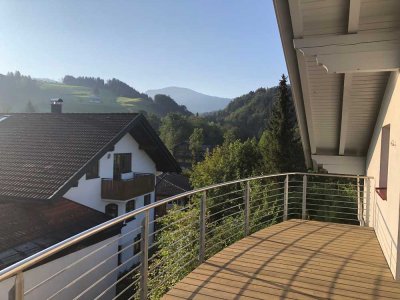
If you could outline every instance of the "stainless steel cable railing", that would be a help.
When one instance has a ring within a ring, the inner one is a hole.
[[[204,261],[232,243],[263,228],[293,218],[344,223],[364,226],[368,224],[366,207],[368,207],[370,191],[370,178],[362,176],[347,176],[306,173],[286,173],[282,174],[261,176],[223,183],[183,193],[140,208],[95,227],[70,238],[0,271],[0,293],[12,294],[17,299],[158,299],[172,286]],[[71,261],[66,260],[44,272],[43,268],[55,257],[59,257],[63,251],[95,237],[111,228],[129,223],[133,216],[142,220],[141,226],[127,231],[122,231],[111,237],[91,245]],[[165,214],[152,218],[156,209],[164,208]],[[6,295],[0,294],[0,298]]]

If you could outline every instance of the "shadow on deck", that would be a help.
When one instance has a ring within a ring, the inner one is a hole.
[[[394,280],[383,255],[373,229],[356,226],[312,221],[290,220],[259,231],[250,236],[239,241],[216,254],[192,272],[170,290],[162,299],[273,299],[277,298],[302,299],[400,299],[400,282]]]

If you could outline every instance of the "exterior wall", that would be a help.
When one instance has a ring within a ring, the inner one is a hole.
[[[149,173],[156,174],[156,168],[155,164],[145,151],[139,149],[139,144],[134,140],[130,134],[126,134],[115,146],[114,151],[107,152],[99,161],[99,178],[97,178],[86,180],[86,174],[78,181],[78,186],[69,190],[64,196],[66,198],[105,213],[105,207],[108,203],[102,200],[101,195],[101,178],[113,178],[113,173],[114,153],[132,153],[132,171],[139,173]],[[119,214],[125,213],[125,205],[119,204]]]
[[[366,165],[367,175],[374,177],[374,183],[371,187],[372,190],[371,195],[372,223],[384,254],[387,260],[389,266],[395,278],[400,280],[400,260],[399,237],[400,185],[400,93],[400,87],[399,72],[392,72],[383,100],[373,135],[368,152]],[[375,193],[374,188],[379,186],[380,174],[380,161],[381,149],[382,127],[390,124],[389,162],[387,188],[387,201],[384,201]]]
[[[72,299],[109,272],[117,266],[117,257],[115,256],[101,264],[100,263],[117,251],[118,245],[117,241],[114,241],[117,237],[112,237],[108,239],[78,251],[59,258],[30,270],[24,272],[24,284],[25,292],[29,291],[30,289],[64,268],[76,262],[84,256],[93,251],[103,246],[106,246],[90,256],[67,269],[37,288],[25,295],[25,299],[46,299],[92,268],[98,265],[98,267],[83,277],[74,284],[62,291],[55,299]],[[83,295],[83,299],[93,299],[117,280],[118,271],[112,273],[98,283],[93,288]],[[0,282],[0,299],[13,299],[13,286],[16,278],[10,278],[7,280]],[[116,290],[114,285],[101,299],[111,299],[115,294]]]
[[[154,162],[143,150],[139,149],[139,145],[130,134],[126,134],[115,146],[113,151],[106,153],[99,161],[99,178],[86,180],[86,175],[79,179],[78,186],[69,190],[63,197],[105,213],[105,206],[110,203],[114,203],[118,205],[118,215],[122,215],[126,213],[126,201],[122,201],[106,200],[101,198],[101,178],[113,178],[114,153],[132,153],[132,164],[131,169],[133,173],[151,173],[156,175],[156,167]],[[127,270],[139,261],[140,257],[130,259],[133,254],[133,245],[134,239],[140,232],[140,226],[145,214],[140,214],[134,220],[127,222],[121,231],[121,238],[119,244],[122,249],[127,248],[121,252],[121,261],[124,265],[118,270],[123,271]],[[141,208],[144,204],[144,194],[135,198],[135,208]],[[152,209],[150,212],[150,219],[151,225],[148,231],[152,232],[153,228],[154,213]],[[155,202],[155,195],[154,191],[150,193],[151,197],[151,203]]]
[[[120,271],[128,270],[135,264],[139,263],[141,257],[138,254],[134,259],[130,259],[133,255],[133,246],[134,240],[137,235],[141,233],[141,224],[144,217],[144,213],[136,216],[135,220],[126,223],[126,224],[121,230],[121,236],[120,243],[121,249],[127,248],[121,252],[121,261],[124,266],[121,266]],[[149,232],[152,233],[154,228],[154,213],[154,209],[149,210],[150,221]],[[144,204],[144,196],[139,196],[141,197],[136,197],[136,208],[142,207]],[[151,195],[151,203],[155,202],[155,194],[154,191]],[[124,206],[124,214],[125,212],[125,204],[119,206]],[[153,242],[150,238],[149,243]]]

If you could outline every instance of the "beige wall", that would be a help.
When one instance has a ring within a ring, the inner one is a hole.
[[[371,224],[375,229],[379,241],[390,268],[395,278],[400,280],[400,262],[399,239],[399,223],[400,201],[400,82],[399,71],[392,72],[382,103],[376,125],[370,145],[366,162],[366,167],[367,175],[375,177],[371,187],[371,204],[372,213]],[[389,165],[388,171],[387,192],[387,201],[383,201],[374,191],[375,187],[379,186],[381,145],[382,127],[390,125]]]

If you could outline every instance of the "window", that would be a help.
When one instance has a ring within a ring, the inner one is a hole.
[[[127,213],[131,211],[135,210],[135,200],[131,200],[126,203],[126,208],[125,206],[126,212]],[[128,222],[132,221],[130,220],[134,220],[137,218],[134,216],[129,218],[125,221]]]
[[[389,159],[390,137],[390,125],[388,125],[382,128],[381,145],[380,166],[379,187],[387,187],[388,173]]]
[[[98,161],[91,165],[86,174],[86,178],[87,180],[90,179],[99,178],[99,161]]]
[[[120,153],[118,154],[114,154],[114,179],[121,179],[121,174],[131,172],[132,168],[131,169],[132,163],[132,154],[130,153]]]
[[[144,206],[149,205],[151,202],[151,194],[148,194],[144,196]]]
[[[111,203],[112,204],[107,204],[105,207],[105,213],[106,215],[111,217],[114,218],[118,216],[118,206],[117,204]]]
[[[383,200],[387,200],[387,193],[388,171],[389,163],[390,141],[390,125],[387,125],[382,128],[381,139],[381,144],[380,163],[379,186],[376,190],[376,191]]]
[[[128,201],[126,204],[126,213],[130,212],[131,211],[135,210],[135,200],[130,200],[132,201]]]
[[[141,250],[141,242],[139,242],[141,239],[141,235],[140,233],[134,238],[133,255],[134,255],[138,254]]]

